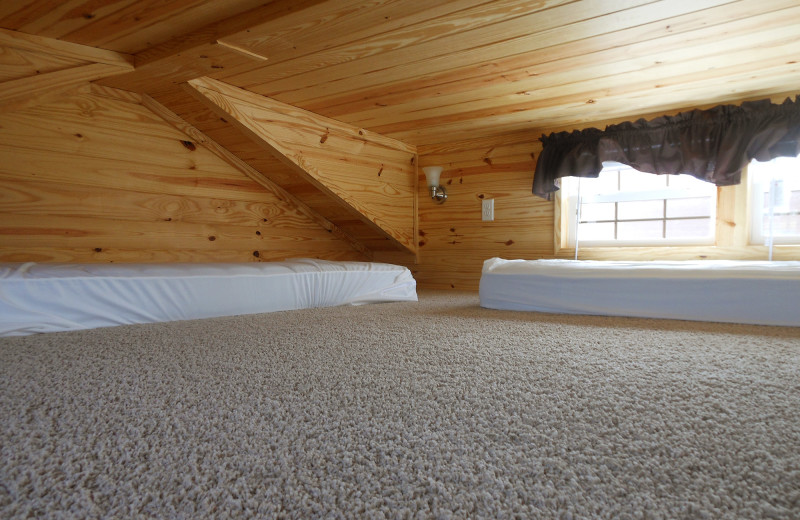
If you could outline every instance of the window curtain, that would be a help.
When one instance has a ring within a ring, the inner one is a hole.
[[[765,161],[781,156],[797,156],[800,152],[800,95],[793,101],[789,98],[781,104],[774,104],[767,100],[744,102],[740,106],[720,105],[708,110],[695,110],[671,116],[662,116],[649,121],[643,119],[609,126],[603,131],[597,128],[555,133],[542,137],[543,149],[537,162],[533,184],[533,193],[547,199],[559,188],[559,179],[566,176],[597,177],[605,161],[613,161],[629,165],[639,171],[657,174],[688,174],[719,186],[738,184],[741,179],[741,170],[753,159]]]

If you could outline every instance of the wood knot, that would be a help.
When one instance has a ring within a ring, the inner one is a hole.
[[[180,140],[181,144],[186,148],[191,151],[195,151],[196,147],[194,143],[190,141],[186,140]]]
[[[210,241],[215,241],[216,239],[216,237],[212,235],[213,236],[209,236],[208,239]]]
[[[260,255],[259,251],[255,250],[257,251],[253,251],[252,255],[257,258],[261,257],[260,256]]]

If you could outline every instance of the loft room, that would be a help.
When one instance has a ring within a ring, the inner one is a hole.
[[[767,98],[779,103],[798,94],[793,2],[628,3],[520,2],[437,2],[423,9],[403,2],[245,2],[169,4],[155,9],[147,2],[113,3],[92,11],[93,3],[4,2],[1,20],[4,55],[2,184],[9,196],[4,203],[0,260],[58,262],[242,262],[304,256],[329,259],[386,260],[411,266],[420,287],[476,289],[483,260],[496,256],[516,258],[570,257],[573,252],[561,238],[552,203],[530,194],[542,135]],[[627,258],[767,258],[760,244],[750,244],[746,211],[727,203],[716,212],[719,221],[711,247],[677,250],[622,250]],[[253,130],[214,102],[200,81],[225,89],[219,100],[236,91],[263,104],[258,110],[286,109],[285,120]],[[345,134],[363,130],[376,139],[393,140],[393,157],[371,157],[353,170],[355,148],[324,146],[325,132],[334,120]],[[277,147],[290,129],[303,127],[324,156],[302,168],[293,160],[303,149]],[[430,203],[420,166],[442,165],[441,181],[450,196],[444,205]],[[481,204],[494,198],[494,222],[481,221]],[[586,249],[584,259],[620,258],[620,253]],[[783,246],[775,258],[798,260],[797,247]]]
[[[793,516],[798,502],[775,477],[747,480],[744,459],[718,465],[719,448],[681,414],[679,401],[660,402],[644,384],[650,374],[615,341],[585,351],[591,340],[560,336],[563,327],[580,333],[576,338],[625,336],[631,331],[670,328],[667,339],[641,339],[641,354],[680,372],[692,365],[693,351],[684,349],[684,334],[717,354],[697,362],[711,373],[721,365],[745,383],[736,388],[721,383],[721,396],[692,402],[693,410],[724,430],[724,415],[705,412],[727,408],[748,387],[758,396],[740,415],[752,419],[747,440],[735,430],[726,440],[753,453],[752,439],[762,439],[772,455],[798,453],[796,439],[786,440],[762,432],[758,407],[798,409],[786,367],[797,366],[797,328],[624,320],[620,326],[600,319],[479,309],[476,301],[484,263],[491,258],[583,261],[800,261],[800,186],[792,156],[743,167],[740,183],[694,189],[682,177],[636,176],[624,164],[609,163],[600,180],[615,176],[617,188],[630,180],[636,191],[663,194],[663,214],[620,189],[601,192],[588,178],[565,177],[549,200],[531,192],[544,141],[539,139],[560,134],[752,103],[792,108],[799,93],[800,8],[795,0],[442,0],[0,1],[0,262],[27,266],[268,264],[297,259],[403,265],[412,274],[421,298],[414,303],[316,310],[345,332],[341,355],[369,374],[370,399],[382,399],[394,412],[414,414],[380,390],[384,372],[369,356],[353,358],[368,335],[370,320],[396,319],[390,306],[423,318],[377,329],[382,347],[391,350],[395,329],[408,331],[418,349],[408,366],[385,354],[396,376],[430,358],[457,358],[459,384],[466,385],[483,359],[495,369],[506,344],[548,329],[548,348],[530,342],[519,348],[527,369],[542,361],[542,371],[507,374],[515,386],[562,366],[551,353],[561,345],[574,370],[557,384],[582,380],[581,355],[594,360],[604,369],[588,377],[604,389],[595,409],[635,408],[638,395],[650,422],[659,402],[669,410],[668,425],[657,424],[691,445],[704,479],[693,481],[686,458],[674,470],[671,497],[658,495],[657,486],[607,505],[584,489],[550,492],[535,461],[551,457],[556,484],[566,490],[572,469],[592,472],[559,456],[564,445],[545,440],[537,457],[523,457],[525,470],[513,470],[484,453],[482,460],[532,492],[501,500],[502,478],[483,480],[458,462],[471,486],[460,485],[457,478],[400,464],[402,477],[413,480],[413,493],[389,496],[387,488],[362,484],[378,478],[361,460],[362,476],[335,480],[351,494],[339,495],[344,507],[314,497],[315,490],[336,493],[291,479],[309,475],[314,461],[297,455],[297,471],[256,479],[255,461],[214,455],[211,464],[242,463],[241,474],[224,470],[257,490],[250,499],[281,504],[264,516],[365,512],[366,496],[426,515],[493,516],[492,512],[540,514],[571,511],[575,516],[625,516],[655,503],[664,516],[720,511],[743,516]],[[201,500],[180,495],[173,481],[137,471],[113,471],[120,458],[74,447],[68,478],[87,476],[76,468],[85,462],[107,477],[108,487],[80,485],[97,493],[96,506],[106,513],[146,511],[146,501],[157,516],[175,514],[175,503],[208,517]],[[90,500],[69,494],[48,462],[4,455],[0,507],[13,516],[37,510],[33,496],[44,489],[91,515]],[[37,335],[2,339],[7,395],[24,395],[11,382],[40,381],[23,369],[25,354],[53,370],[82,349],[84,335]],[[293,330],[282,312],[265,317],[292,354],[313,357],[330,350],[313,310],[298,311],[320,340]],[[678,445],[649,434],[642,458],[628,461],[645,483],[652,481],[646,467]],[[187,400],[193,385],[164,388],[170,375],[151,380],[133,365],[126,374],[144,378],[147,394]],[[254,403],[235,405],[232,409],[259,417],[259,427],[292,445],[306,446],[318,432],[282,437]],[[464,339],[501,320],[512,336],[488,333],[492,362]],[[464,442],[466,421],[409,430],[402,447],[449,428]],[[444,347],[416,327],[438,327],[437,313],[460,318]],[[148,328],[125,328],[136,338],[132,350],[157,361],[152,375],[174,365],[146,348]],[[195,474],[203,491],[230,498],[243,490],[212,484],[213,467],[199,468]],[[201,371],[214,389],[225,387],[224,373],[205,349]],[[580,384],[566,406],[581,423],[644,416],[581,416]],[[432,199],[423,168],[442,168],[438,183],[448,195],[441,205]],[[76,391],[83,396],[107,386],[130,397],[139,395],[124,383],[106,381]],[[205,344],[188,321],[164,335]],[[611,495],[618,477],[608,457],[599,491]],[[481,439],[493,438],[486,410],[506,406],[481,400]],[[696,398],[711,383],[694,373],[681,382]],[[49,443],[49,455],[61,453],[57,429],[31,430]],[[211,336],[257,326],[234,316]],[[284,419],[295,425],[301,409],[277,396]],[[772,402],[755,386],[760,377],[780,387]],[[160,400],[131,427],[141,428],[167,406]],[[716,506],[703,484],[712,482],[728,490]],[[421,400],[424,420],[436,421],[436,399]],[[164,441],[171,446],[199,445],[197,433]],[[223,431],[213,406],[196,417]],[[603,372],[619,387],[629,382],[630,398],[600,382]],[[765,350],[725,349],[757,337]],[[81,366],[92,380],[115,365]],[[540,417],[541,425],[571,429],[548,412]],[[655,385],[670,396],[683,395],[671,379]],[[17,447],[24,434],[4,428],[4,440]],[[433,461],[449,460],[452,453],[428,445]],[[306,370],[327,382],[324,366],[303,364]],[[228,449],[247,441],[239,432],[221,444]],[[659,350],[659,340],[680,352],[676,361]],[[9,404],[7,418],[24,412],[24,400]],[[352,382],[352,374],[326,357],[340,378]],[[796,413],[782,416],[782,431],[797,425]],[[231,501],[210,501],[219,510],[236,514]],[[333,442],[324,461],[341,464]],[[136,482],[150,495],[119,491]],[[41,395],[42,403],[60,399],[56,390]],[[567,437],[585,446],[600,437]],[[482,502],[470,494],[475,488],[492,496]],[[393,387],[411,402],[414,389]],[[736,355],[753,366],[737,372]],[[609,361],[598,361],[603,348],[613,348]],[[476,380],[488,386],[497,384],[487,373]],[[526,439],[541,431],[525,422]],[[95,432],[99,439],[115,439],[109,430]],[[361,417],[386,426],[387,417]]]

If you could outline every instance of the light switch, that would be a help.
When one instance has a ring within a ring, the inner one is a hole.
[[[494,221],[494,199],[482,199],[482,221]]]

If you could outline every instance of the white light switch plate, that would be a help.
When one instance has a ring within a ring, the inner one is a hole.
[[[482,221],[494,221],[494,199],[483,199],[482,202]]]

